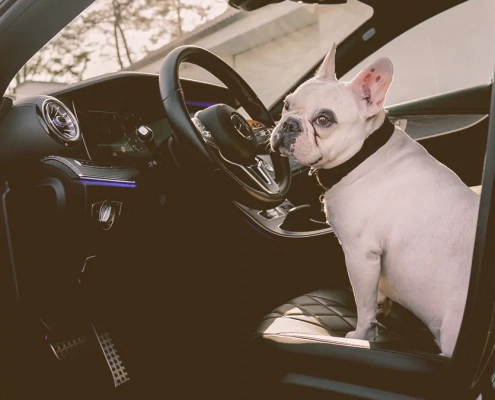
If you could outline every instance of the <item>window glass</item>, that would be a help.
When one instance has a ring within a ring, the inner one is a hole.
[[[394,79],[386,99],[386,104],[391,105],[478,85],[489,83],[493,77],[495,65],[495,8],[495,0],[471,0],[444,12],[411,29],[380,49],[342,77],[340,81],[350,81],[362,69],[376,58],[384,56],[390,58],[394,65]]]

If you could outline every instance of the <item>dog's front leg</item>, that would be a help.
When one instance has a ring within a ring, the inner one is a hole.
[[[376,318],[377,312],[378,285],[380,276],[381,264],[380,255],[370,251],[360,251],[355,247],[351,249],[344,249],[346,264],[351,283],[354,293],[357,309],[358,318],[356,330],[348,333],[347,338],[361,339],[374,341],[377,333],[377,322]]]

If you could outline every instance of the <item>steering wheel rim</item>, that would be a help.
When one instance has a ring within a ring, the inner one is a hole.
[[[275,178],[271,177],[264,164],[260,160],[251,166],[242,165],[234,160],[230,160],[222,154],[222,147],[215,138],[220,132],[209,132],[206,128],[219,127],[219,124],[210,124],[205,128],[205,121],[201,119],[201,112],[192,119],[189,115],[179,77],[179,67],[184,61],[202,67],[223,82],[244,109],[252,118],[270,128],[275,126],[273,119],[264,105],[244,79],[224,61],[211,52],[200,47],[187,45],[176,48],[166,56],[161,66],[159,76],[159,85],[162,101],[170,124],[180,145],[190,154],[195,163],[200,164],[206,160],[219,166],[236,182],[244,195],[242,202],[247,205],[254,205],[261,209],[273,207],[282,203],[286,198],[291,182],[291,170],[288,158],[282,156],[277,152],[270,153]],[[214,118],[225,118],[229,115],[238,114],[228,106],[222,105],[216,105],[204,110],[209,122]],[[222,131],[222,138],[228,138],[230,134]],[[250,137],[251,143],[241,146],[250,146],[251,153],[254,148]],[[253,186],[245,182],[250,182]],[[237,132],[242,133],[236,128]]]

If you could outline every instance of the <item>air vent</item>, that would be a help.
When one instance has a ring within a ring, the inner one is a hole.
[[[65,146],[72,146],[78,144],[80,137],[80,131],[77,120],[68,108],[60,101],[54,98],[48,98],[43,101],[41,108],[41,116],[48,134],[54,139]]]

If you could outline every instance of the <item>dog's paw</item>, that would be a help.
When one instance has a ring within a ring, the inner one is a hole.
[[[356,339],[363,339],[360,337],[356,337],[356,331],[351,331],[346,334],[345,338]]]
[[[377,334],[377,329],[375,328],[371,328],[364,331],[352,331],[347,333],[345,337],[347,338],[354,339],[366,340],[371,341],[375,341]]]

